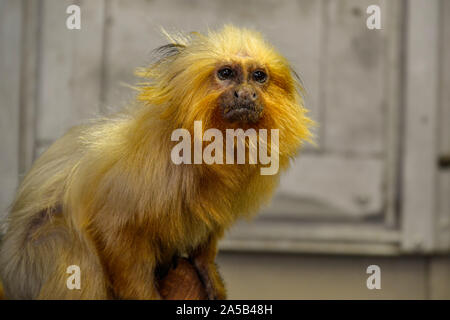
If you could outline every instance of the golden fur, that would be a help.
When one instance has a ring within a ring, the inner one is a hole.
[[[0,272],[6,298],[45,299],[85,298],[94,299],[121,298],[155,299],[159,296],[154,274],[160,266],[169,265],[175,256],[188,255],[193,259],[209,291],[210,298],[225,298],[225,291],[214,264],[218,238],[240,217],[250,216],[270,199],[280,174],[261,176],[258,165],[223,164],[174,165],[169,157],[174,144],[170,139],[173,129],[186,128],[192,132],[194,120],[203,120],[203,129],[216,128],[223,130],[238,127],[223,121],[217,111],[217,101],[222,91],[213,78],[215,70],[224,63],[233,63],[245,66],[253,64],[261,65],[269,72],[268,84],[258,90],[265,107],[260,122],[243,125],[252,128],[279,129],[279,167],[286,170],[290,159],[296,155],[303,141],[310,138],[309,121],[300,95],[301,87],[295,78],[287,61],[256,32],[227,26],[223,30],[203,35],[196,33],[186,36],[168,36],[171,42],[164,57],[136,73],[145,79],[136,86],[139,91],[136,101],[123,112],[73,128],[49,148],[35,163],[21,184],[8,218],[8,228],[2,244],[0,256]],[[68,290],[66,286],[66,267],[77,264],[81,269],[81,290]]]

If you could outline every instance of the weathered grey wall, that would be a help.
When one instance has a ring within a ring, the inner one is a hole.
[[[232,253],[228,252],[220,254],[218,262],[226,283],[230,299],[450,299],[450,257],[428,257],[412,256],[399,258],[389,257],[359,256],[313,255],[262,254],[246,253]],[[381,290],[367,289],[366,282],[369,275],[365,272],[369,265],[378,265],[381,270]]]
[[[168,30],[203,31],[230,23],[259,30],[289,59],[302,78],[307,91],[306,104],[319,126],[316,130],[317,147],[307,146],[282,182],[271,206],[263,210],[257,222],[238,225],[222,243],[221,263],[230,288],[231,297],[240,298],[358,298],[419,298],[450,297],[449,260],[436,254],[447,254],[450,247],[450,170],[437,167],[438,157],[450,153],[450,2],[443,0],[424,1],[348,0],[171,0],[131,0],[0,0],[0,216],[5,214],[20,180],[35,158],[71,126],[102,113],[114,112],[133,98],[134,92],[124,85],[134,83],[133,69],[149,62],[151,50],[165,42],[158,29],[162,26]],[[367,292],[363,285],[365,266],[370,260],[383,264],[383,291]],[[68,30],[65,26],[67,5],[80,4],[82,15],[81,30]],[[371,4],[381,5],[382,30],[366,29],[366,7]]]

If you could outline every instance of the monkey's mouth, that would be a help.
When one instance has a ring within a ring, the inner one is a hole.
[[[236,105],[229,107],[223,107],[223,118],[229,122],[256,123],[261,117],[263,108],[261,106],[254,104],[247,104],[243,105]]]

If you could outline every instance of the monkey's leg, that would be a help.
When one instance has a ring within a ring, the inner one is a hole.
[[[12,222],[3,240],[0,258],[0,269],[6,298],[15,299],[104,299],[108,298],[103,271],[95,251],[90,250],[87,240],[81,235],[75,235],[66,224],[61,212],[51,218],[46,211],[30,220]],[[72,265],[80,266],[80,289],[73,289],[66,284],[71,274],[67,273],[67,268]]]
[[[110,299],[111,295],[108,293],[106,276],[105,275],[98,257],[94,250],[87,248],[86,244],[81,243],[76,241],[72,241],[71,245],[55,252],[55,257],[56,261],[54,270],[44,283],[37,299]]]
[[[215,260],[217,252],[218,237],[211,237],[207,242],[200,246],[195,250],[191,256],[191,258],[204,285],[209,299],[213,300],[217,299],[222,300],[226,299],[226,290],[222,279],[219,273],[216,265]]]
[[[121,230],[110,235],[102,236],[103,248],[101,252],[109,277],[115,298],[120,299],[161,299],[158,289],[154,271],[156,263],[155,258],[155,250],[151,247],[149,239],[135,230]]]

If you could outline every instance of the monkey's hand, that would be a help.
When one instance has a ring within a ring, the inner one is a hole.
[[[217,266],[215,263],[215,259],[217,252],[217,238],[212,238],[204,244],[200,246],[191,254],[190,258],[198,273],[199,277],[203,284],[209,299],[212,300],[222,300],[226,299],[226,290],[222,279],[218,271]]]
[[[159,280],[159,291],[164,300],[204,300],[208,299],[205,289],[196,269],[191,262],[184,258],[178,258],[177,261],[176,266],[173,266],[163,278]]]

